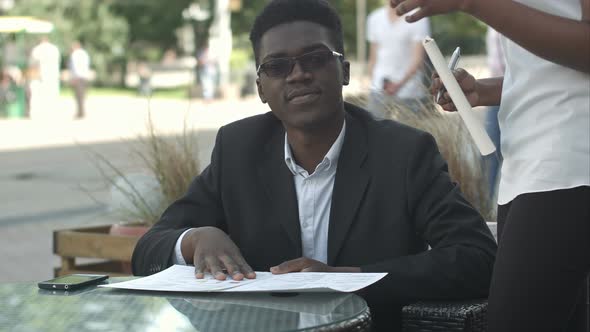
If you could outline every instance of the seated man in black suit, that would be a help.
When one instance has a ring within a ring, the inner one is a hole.
[[[387,272],[388,276],[362,292],[372,310],[377,328],[390,331],[399,328],[401,305],[417,299],[437,299],[483,297],[487,294],[496,248],[494,240],[479,213],[464,199],[456,185],[450,180],[447,168],[431,135],[389,120],[376,121],[364,110],[343,101],[342,88],[349,81],[350,65],[344,56],[342,31],[339,16],[326,0],[276,0],[269,3],[255,21],[250,37],[256,58],[258,93],[262,102],[269,104],[271,112],[234,122],[219,129],[210,165],[194,180],[185,196],[169,207],[158,222],[138,242],[132,258],[134,275],[148,275],[158,272],[175,263],[195,265],[196,279],[208,271],[221,280],[228,275],[234,279],[255,278],[255,270],[279,273],[304,271],[351,272]]]

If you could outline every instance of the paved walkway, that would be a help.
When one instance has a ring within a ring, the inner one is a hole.
[[[3,263],[0,267],[0,282],[13,281],[32,281],[50,278],[54,267],[59,264],[59,259],[52,254],[52,230],[72,227],[113,223],[118,221],[108,212],[109,192],[92,158],[88,154],[88,149],[100,153],[120,168],[127,171],[137,170],[139,164],[130,157],[130,146],[136,137],[147,132],[148,113],[150,114],[158,132],[165,134],[177,134],[182,132],[184,124],[197,131],[199,155],[202,167],[208,164],[216,131],[219,126],[250,115],[266,112],[267,108],[254,98],[244,100],[222,101],[207,104],[169,99],[152,100],[149,104],[145,99],[126,97],[90,97],[88,101],[88,116],[82,120],[73,120],[69,114],[73,114],[73,102],[66,98],[60,99],[58,106],[50,109],[46,115],[33,120],[0,120],[0,250],[3,254]]]

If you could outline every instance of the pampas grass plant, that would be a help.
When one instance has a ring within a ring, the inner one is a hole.
[[[117,196],[126,203],[115,207],[112,212],[122,221],[152,225],[157,222],[165,209],[176,200],[186,193],[190,183],[199,172],[199,164],[195,133],[188,130],[185,122],[182,134],[174,138],[166,137],[158,133],[150,115],[148,119],[147,127],[148,131],[146,135],[137,136],[137,143],[130,144],[130,154],[143,172],[139,174],[132,174],[126,173],[103,155],[94,151],[90,151],[91,156],[105,183],[111,190],[111,196]]]

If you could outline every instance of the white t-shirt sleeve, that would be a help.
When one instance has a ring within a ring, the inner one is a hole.
[[[175,247],[175,253],[173,256],[173,264],[187,265],[187,264],[182,254],[181,247],[182,240],[186,233],[193,229],[194,228],[191,228],[182,233],[176,242]]]

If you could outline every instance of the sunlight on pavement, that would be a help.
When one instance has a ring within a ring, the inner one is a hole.
[[[57,106],[49,107],[46,114],[39,114],[37,118],[22,120],[0,120],[0,151],[20,150],[29,148],[52,147],[84,143],[95,143],[136,137],[147,132],[148,118],[151,114],[157,133],[174,134],[183,132],[185,121],[188,129],[215,129],[223,125],[242,118],[269,111],[268,107],[253,97],[241,100],[223,100],[211,102],[206,104],[199,100],[154,99],[112,96],[90,96],[87,101],[87,116],[80,120],[73,119],[74,105],[70,98],[61,97]]]

